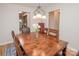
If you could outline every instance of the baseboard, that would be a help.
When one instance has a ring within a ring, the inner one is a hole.
[[[13,43],[13,41],[8,41],[10,42],[6,42],[0,43],[0,46],[8,44]]]

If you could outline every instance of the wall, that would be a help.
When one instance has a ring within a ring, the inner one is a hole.
[[[31,28],[31,32],[32,30],[32,24],[36,23],[38,20],[34,20],[32,19],[33,11],[34,7],[28,7],[16,4],[0,4],[0,45],[1,45],[13,42],[12,36],[11,35],[11,31],[14,30],[17,35],[19,32],[19,18],[18,14],[21,10],[22,11],[28,12],[28,16],[29,14],[28,19],[28,27],[30,27]],[[45,19],[44,22],[46,25],[47,27],[47,23],[48,23]],[[35,6],[35,8],[36,8],[36,7]],[[44,7],[44,9],[45,9],[45,8]]]
[[[17,35],[19,32],[19,19],[18,12],[22,10],[23,12],[25,10],[24,7],[21,7],[15,4],[0,4],[0,33],[1,31],[0,36],[0,45],[1,45],[13,42],[12,36],[11,35],[11,31],[14,30]]]
[[[59,31],[60,35],[60,37],[59,35],[60,39],[61,39],[69,42],[68,46],[75,49],[79,50],[79,4],[57,4],[53,5],[51,8],[50,6],[48,10],[50,11],[53,10],[60,9],[60,29],[59,27],[60,33]],[[52,7],[53,7],[53,8],[52,9]]]
[[[1,4],[0,5],[0,33],[1,31],[0,36],[0,44],[5,44],[11,42],[12,42],[11,31],[12,30],[14,30],[17,34],[18,32],[18,28],[19,30],[18,25],[19,25],[18,22],[18,16],[16,8],[16,6],[9,5],[3,4],[5,5]]]

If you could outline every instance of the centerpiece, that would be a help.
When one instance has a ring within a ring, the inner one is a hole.
[[[37,24],[33,24],[33,31],[35,34],[36,38],[38,38],[39,28],[41,27]]]

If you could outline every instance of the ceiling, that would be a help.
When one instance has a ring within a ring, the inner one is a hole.
[[[19,5],[29,7],[35,7],[39,5],[39,3],[17,3],[17,5]],[[56,4],[57,3],[40,3],[40,6],[45,7],[49,7]]]

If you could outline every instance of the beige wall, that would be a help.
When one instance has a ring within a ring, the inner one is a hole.
[[[14,30],[17,34],[18,32],[18,24],[19,26],[18,22],[18,18],[17,9],[15,8],[18,8],[14,5],[15,6],[12,5],[0,4],[0,33],[1,31],[0,36],[0,44],[5,44],[9,42],[12,42],[11,34],[11,30]]]
[[[75,49],[79,50],[79,45],[78,47],[79,43],[79,4],[74,4],[76,3],[72,4],[56,4],[51,7],[49,7],[48,11],[59,9],[60,9],[60,24],[59,29],[60,33],[59,31],[60,35],[60,37],[59,35],[60,39],[61,39],[69,42],[68,46]]]

